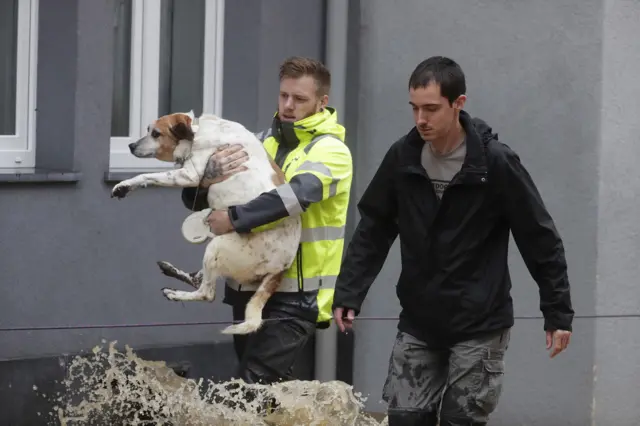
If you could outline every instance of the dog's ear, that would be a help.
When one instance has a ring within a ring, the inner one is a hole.
[[[185,140],[194,141],[194,134],[189,123],[184,121],[179,121],[170,128],[169,130],[174,137],[179,141],[181,140]]]

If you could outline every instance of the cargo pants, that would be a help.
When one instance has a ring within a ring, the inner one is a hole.
[[[504,369],[504,356],[508,346],[510,337],[510,328],[488,334],[447,347],[434,347],[404,332],[398,332],[389,362],[388,374],[383,391],[383,398],[388,404],[389,426],[479,426],[487,424],[490,414],[495,410],[502,392]]]

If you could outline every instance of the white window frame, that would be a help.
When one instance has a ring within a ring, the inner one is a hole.
[[[137,0],[132,2],[132,35],[129,133],[128,137],[110,137],[110,169],[141,170],[157,169],[164,170],[173,168],[172,164],[154,159],[138,159],[130,153],[128,145],[147,133],[146,127],[157,118],[159,101],[160,38],[161,0]],[[205,0],[203,99],[203,112],[222,115],[222,76],[223,72],[224,0]]]
[[[16,113],[15,135],[0,135],[0,168],[18,169],[35,167],[35,133],[36,105],[37,64],[38,28],[38,12],[39,0],[19,0],[18,5],[17,52],[16,101],[15,109]]]

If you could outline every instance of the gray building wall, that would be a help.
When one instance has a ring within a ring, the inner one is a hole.
[[[637,142],[640,131],[640,82],[637,71],[640,67],[640,3],[632,0],[605,0],[603,10],[602,76],[601,95],[598,200],[598,246],[596,299],[595,310],[598,315],[636,315],[635,318],[620,318],[600,319],[595,322],[596,341],[593,371],[595,425],[635,425],[640,423],[638,384],[640,380],[640,366],[638,361],[640,350],[640,321],[636,316],[640,311],[640,295],[637,272],[640,261],[640,225],[638,221],[638,193],[640,186],[640,175],[637,170],[637,160],[640,156],[640,147]]]
[[[108,170],[112,80],[114,0],[48,0],[40,2],[39,25],[37,155],[36,174],[22,176],[19,182],[0,186],[0,268],[4,290],[0,302],[0,324],[4,327],[174,322],[231,320],[231,309],[221,303],[223,291],[221,287],[214,303],[170,303],[161,294],[162,287],[184,288],[181,283],[162,276],[155,262],[167,259],[188,270],[198,270],[205,245],[189,245],[180,234],[180,225],[189,212],[182,206],[179,189],[144,188],[122,201],[109,198],[113,182],[104,182]],[[199,326],[53,331],[0,332],[0,424],[25,425],[39,424],[34,407],[43,402],[32,390],[34,383],[44,392],[54,389],[62,371],[57,359],[91,349],[103,339],[129,345],[157,359],[188,360],[193,365],[191,376],[229,378],[234,370],[235,361],[230,338],[219,333],[223,326]],[[279,62],[292,54],[306,55],[322,59],[324,1],[306,1],[304,5],[292,0],[262,2],[258,0],[226,1],[223,114],[255,130],[269,125],[277,104]],[[312,378],[313,346],[298,367]],[[51,182],[54,176],[73,176],[65,182]],[[299,18],[309,13],[320,18],[304,22]],[[24,182],[35,176],[41,183]]]
[[[432,55],[448,55],[459,62],[467,74],[469,112],[486,120],[507,144],[518,152],[539,188],[565,242],[575,310],[580,316],[638,314],[640,302],[635,286],[638,246],[635,193],[640,182],[634,165],[639,153],[634,138],[638,131],[640,84],[635,76],[639,67],[640,5],[632,0],[561,0],[532,2],[451,0],[444,2],[365,0],[350,18],[358,30],[352,32],[351,46],[358,50],[356,62],[359,68],[348,84],[358,84],[357,119],[350,123],[357,131],[355,200],[359,199],[389,146],[414,125],[408,103],[407,82],[412,69],[423,59]],[[546,350],[537,289],[512,241],[510,256],[516,321],[508,354],[504,393],[492,425],[582,425],[592,424],[638,425],[639,419],[637,384],[640,376],[636,358],[639,344],[638,319],[577,319],[570,349],[551,361]],[[367,408],[374,411],[385,410],[380,401],[389,355],[396,329],[396,321],[361,321],[356,328],[354,386],[369,397]],[[364,306],[362,316],[396,316],[399,310],[394,288],[399,274],[399,253],[397,241]]]

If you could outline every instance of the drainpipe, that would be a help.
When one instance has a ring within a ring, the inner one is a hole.
[[[344,125],[347,57],[348,11],[348,0],[326,0],[325,45],[325,63],[331,72],[332,80],[329,105],[336,109],[339,122]],[[337,328],[332,320],[331,326],[325,330],[317,330],[315,348],[315,379],[321,381],[330,381],[336,379],[337,352]]]

